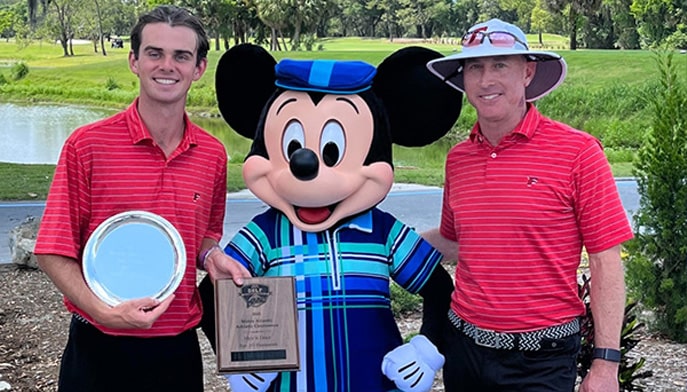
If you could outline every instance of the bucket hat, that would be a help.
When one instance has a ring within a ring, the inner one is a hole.
[[[474,58],[498,56],[523,55],[530,61],[538,62],[534,77],[526,89],[526,98],[528,102],[534,101],[546,95],[560,85],[566,76],[567,66],[563,58],[556,53],[542,51],[530,50],[525,35],[521,29],[514,25],[498,19],[492,19],[486,22],[474,25],[463,38],[463,47],[460,53],[430,61],[427,65],[430,71],[458,90],[464,93],[463,68],[464,60]]]

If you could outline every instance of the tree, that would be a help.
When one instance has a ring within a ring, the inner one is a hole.
[[[384,10],[379,7],[379,2],[375,0],[341,0],[342,13],[340,17],[342,22],[342,35],[349,36],[353,35],[367,37],[377,37],[377,25],[382,21],[384,14]]]
[[[656,47],[661,44],[664,40],[677,30],[679,26],[683,26],[687,24],[687,5],[681,0],[634,0],[629,8],[639,23],[639,33],[645,45],[652,47]]]
[[[629,292],[655,313],[655,327],[658,331],[679,342],[687,342],[687,90],[682,66],[673,61],[673,53],[658,55],[657,62],[661,76],[660,87],[648,99],[653,108],[653,126],[638,155],[635,170],[640,198],[640,206],[634,217],[636,238],[630,242],[630,255],[627,266],[627,280]]]
[[[258,16],[263,23],[269,27],[271,32],[270,39],[270,50],[282,50],[282,46],[285,51],[286,49],[286,44],[283,37],[282,31],[287,25],[287,5],[284,1],[272,0],[256,0]],[[278,38],[281,37],[283,45],[282,45],[280,46]]]
[[[40,0],[28,0],[29,22],[31,29],[35,28],[39,20],[44,18],[48,10],[49,1],[47,0]],[[37,14],[39,5],[40,4],[42,12],[40,18]]]
[[[52,12],[49,13],[49,19],[47,23],[49,27],[55,34],[58,38],[63,49],[64,56],[69,56],[74,54],[73,49],[71,46],[71,41],[74,37],[73,19],[75,11],[79,8],[75,1],[69,0],[51,0]]]
[[[571,1],[557,0],[545,0],[546,6],[551,12],[567,15],[568,25],[568,29],[570,40],[570,50],[577,50],[577,37],[580,20],[583,16],[592,14],[598,11],[601,4],[601,0],[575,0]]]
[[[448,6],[446,3],[432,0],[400,0],[400,4],[401,8],[398,12],[399,18],[405,21],[406,24],[417,27],[419,37],[424,39],[432,37],[431,26],[434,19],[439,15],[443,13]]]
[[[13,34],[12,29],[13,23],[16,17],[16,15],[12,11],[5,9],[0,10],[0,36],[4,38],[9,39]]]
[[[611,49],[615,48],[616,34],[611,12],[611,8],[607,3],[602,3],[596,12],[590,12],[585,15],[586,19],[581,30],[581,39],[587,49]]]
[[[637,23],[635,18],[630,11],[630,6],[633,0],[606,0],[611,10],[612,17],[614,24],[617,38],[615,44],[619,49],[640,49],[640,44],[639,35],[637,29]]]
[[[536,4],[532,10],[530,19],[531,21],[531,27],[532,31],[538,33],[538,41],[540,45],[544,45],[542,34],[551,23],[553,19],[550,13],[546,11],[543,7],[543,0],[536,0]]]
[[[514,11],[517,15],[517,20],[514,22],[524,31],[532,31],[531,20],[531,16],[539,1],[540,0],[499,0],[498,2],[501,8],[505,11]]]

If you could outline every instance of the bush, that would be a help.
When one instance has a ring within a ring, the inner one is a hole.
[[[22,79],[27,76],[29,72],[29,68],[27,64],[22,62],[18,62],[11,67],[10,72],[10,78],[15,81],[21,80]]]
[[[662,88],[650,100],[653,113],[653,126],[638,153],[634,173],[637,179],[640,207],[634,216],[635,238],[629,245],[632,249],[626,268],[629,293],[655,313],[653,329],[678,342],[687,342],[687,249],[687,93],[684,83],[680,78],[680,65],[673,63],[673,53],[664,53],[657,56],[658,67],[661,74]]]
[[[8,83],[8,81],[4,75],[5,74],[0,74],[0,85],[4,85]]]
[[[422,297],[416,294],[412,294],[406,291],[396,284],[397,283],[392,282],[390,287],[391,293],[392,309],[394,316],[398,317],[408,313],[419,311],[422,301]]]
[[[643,391],[643,387],[634,384],[636,380],[648,378],[654,375],[652,371],[637,372],[645,365],[645,358],[641,357],[636,362],[631,362],[627,355],[640,341],[636,334],[644,325],[638,321],[634,313],[637,302],[629,302],[625,308],[620,344],[621,358],[618,376],[620,391]],[[589,295],[591,280],[584,273],[581,277],[582,283],[578,284],[578,292],[586,307],[586,313],[581,320],[581,348],[578,358],[577,374],[582,378],[586,376],[591,366],[594,346],[594,327]]]
[[[109,91],[115,90],[120,88],[120,87],[116,80],[112,77],[108,77],[106,81],[105,88]]]
[[[676,49],[687,49],[687,32],[681,31],[676,31],[666,39],[666,44],[669,48]]]

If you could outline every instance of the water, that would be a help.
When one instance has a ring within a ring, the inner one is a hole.
[[[71,106],[49,105],[30,105],[7,103],[0,103],[0,161],[12,163],[41,164],[52,164],[56,163],[64,141],[75,128],[106,116],[111,112],[96,109]]]
[[[63,143],[72,132],[78,127],[114,114],[116,111],[104,109],[46,104],[31,105],[27,104],[0,103],[0,162],[31,164],[55,164],[58,159]],[[233,132],[221,118],[193,118],[193,121],[220,139],[226,146],[229,156],[241,162],[249,150],[251,141]]]
[[[55,164],[65,140],[77,127],[114,114],[114,110],[47,104],[17,104],[0,102],[0,162],[31,164]],[[251,140],[240,136],[231,129],[222,118],[207,118],[193,117],[193,121],[223,142],[232,162],[241,163],[250,148]],[[394,162],[397,167],[413,167],[419,163],[440,167],[450,146],[449,142],[441,140],[433,144],[422,148],[406,148],[394,145]]]

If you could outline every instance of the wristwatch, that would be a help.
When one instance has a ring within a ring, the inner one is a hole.
[[[592,356],[593,359],[601,359],[612,362],[619,363],[621,359],[621,353],[618,349],[602,348],[594,348]]]

